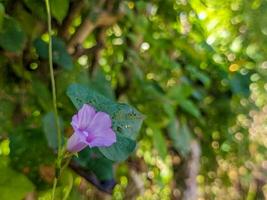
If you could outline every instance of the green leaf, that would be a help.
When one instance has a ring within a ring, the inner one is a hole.
[[[117,141],[112,146],[103,148],[99,148],[100,152],[107,158],[113,161],[121,161],[126,160],[129,155],[134,151],[136,146],[136,142],[130,139],[125,137],[118,134],[117,135]]]
[[[31,74],[30,72],[25,70],[25,67],[24,67],[22,62],[13,62],[11,65],[13,71],[16,75],[17,76],[28,81],[32,80],[31,79]]]
[[[24,46],[26,37],[25,38],[25,34],[16,20],[10,17],[5,16],[3,21],[2,28],[0,32],[0,46],[6,50],[9,51],[17,53],[21,52]]]
[[[196,79],[197,79],[203,83],[205,85],[203,86],[210,87],[211,81],[210,77],[205,73],[196,67],[191,65],[187,65],[186,70],[190,73],[190,77],[191,76],[193,80]]]
[[[112,88],[111,85],[110,81],[107,80],[104,73],[101,69],[102,68],[97,68],[97,69],[93,75],[92,79],[90,81],[90,86],[106,97],[112,100],[115,100],[115,96]]]
[[[191,94],[192,94],[193,90],[191,86],[187,84],[183,84],[181,85],[180,85],[170,88],[167,95],[172,99],[179,101],[182,99],[188,98]]]
[[[0,3],[0,31],[2,28],[3,23],[5,12],[5,11],[4,7],[2,3]]]
[[[53,18],[54,16],[57,20],[57,21],[61,23],[64,18],[68,12],[69,6],[69,0],[50,0],[51,7],[51,11]]]
[[[0,135],[2,134],[10,128],[12,127],[12,120],[11,118],[13,113],[15,109],[15,106],[11,101],[3,99],[0,99],[0,125],[1,123],[0,130]]]
[[[0,199],[3,200],[20,200],[25,198],[26,194],[33,191],[34,190],[34,186],[33,185],[24,175],[17,172],[7,167],[0,167]]]
[[[97,148],[85,148],[85,149],[78,153],[79,156],[74,158],[75,161],[79,163],[81,167],[85,170],[89,170],[93,172],[100,181],[108,180],[112,180],[114,177],[113,170],[113,166],[112,168],[113,163],[112,161],[104,157]]]
[[[34,183],[38,185],[43,183],[43,181],[40,177],[40,173],[39,169],[41,165],[53,165],[55,157],[54,152],[48,148],[47,143],[42,130],[36,129],[25,129],[21,127],[17,128],[14,127],[11,131],[10,138],[10,159],[12,167],[18,171],[22,171],[26,168],[30,171],[27,175]]]
[[[43,120],[43,128],[48,144],[48,146],[54,149],[57,149],[58,145],[57,132],[56,125],[56,121],[55,116],[53,112],[49,112],[44,116],[42,122]],[[60,124],[61,134],[63,131],[63,121],[60,117]],[[62,140],[63,142],[63,138],[62,136]]]
[[[41,18],[39,19],[46,20],[46,15],[47,17],[46,12],[45,1],[39,0],[24,0],[25,5],[31,10],[33,14],[39,17]]]
[[[35,38],[39,37],[40,33],[44,32],[43,31],[43,23],[40,23],[40,19],[39,21],[38,17],[33,16],[33,13],[26,9],[25,4],[17,4],[15,7],[14,11],[12,11],[12,15],[19,23],[21,27],[27,36],[32,39]]]
[[[52,98],[49,90],[47,86],[42,82],[36,79],[34,79],[32,84],[33,94],[36,98],[38,101],[38,102],[44,111],[48,112],[48,111],[52,110]]]
[[[116,103],[107,98],[102,95],[91,89],[78,84],[72,84],[68,89],[67,94],[75,105],[77,109],[81,108],[85,104],[89,104],[96,108],[96,110],[106,112],[111,116],[112,120],[112,126],[113,130],[117,133],[117,142],[110,147],[104,148],[99,148],[102,154],[109,159],[115,161],[125,160],[134,150],[136,145],[134,141],[141,126],[143,120],[143,116],[134,108],[126,104]]]
[[[172,140],[174,148],[184,157],[185,157],[189,154],[190,150],[190,146],[191,138],[192,138],[191,133],[186,123],[183,120],[180,125],[178,119],[173,119],[169,125],[168,128],[168,132],[169,136]]]
[[[89,104],[96,108],[98,111],[102,111],[107,113],[111,116],[112,120],[112,127],[115,132],[131,139],[136,139],[137,135],[142,124],[143,119],[143,115],[134,108],[126,104],[113,102],[113,101],[98,93],[92,89],[78,84],[73,84],[67,89],[67,94],[77,109],[79,109],[85,104]]]
[[[250,74],[243,75],[239,73],[236,73],[230,77],[230,86],[233,93],[242,95],[246,97],[248,97],[250,93],[249,86],[251,82],[250,79]]]
[[[73,68],[73,62],[71,57],[68,53],[66,49],[65,43],[59,38],[54,37],[52,38],[53,58],[53,62],[58,65],[64,68],[65,69],[69,70]],[[48,59],[48,43],[39,38],[34,41],[34,45],[36,49],[39,56],[43,59]]]
[[[190,100],[188,99],[193,92],[193,89],[191,85],[187,84],[183,84],[170,88],[167,95],[170,99],[174,100],[174,104],[176,105],[179,104],[182,109],[193,116],[197,118],[201,115],[199,110],[197,106]]]
[[[153,140],[154,146],[158,153],[160,157],[164,160],[166,157],[168,153],[166,152],[168,151],[167,148],[166,141],[163,135],[162,136],[162,132],[158,129],[153,129]]]
[[[198,118],[201,116],[200,112],[198,108],[192,101],[187,99],[183,99],[183,100],[179,102],[180,105],[182,109],[190,114],[195,117]]]

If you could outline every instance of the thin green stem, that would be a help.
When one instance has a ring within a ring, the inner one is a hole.
[[[54,200],[55,196],[55,193],[58,179],[55,177],[54,180],[53,184],[52,193],[51,199]]]
[[[55,116],[56,125],[58,145],[58,150],[56,164],[56,170],[61,168],[61,153],[62,155],[61,146],[61,135],[60,126],[57,108],[56,89],[55,82],[53,66],[52,49],[52,37],[51,18],[50,5],[49,0],[45,0],[47,13],[47,21],[48,27],[49,41],[48,52],[49,62],[50,76],[52,88],[53,107]],[[55,194],[55,190],[57,185],[58,179],[57,175],[56,175],[53,186],[52,195],[52,200],[54,200]]]
[[[64,170],[69,164],[72,158],[71,155],[67,158],[66,159],[64,165],[61,167],[60,172],[60,176],[62,174]]]
[[[48,50],[50,75],[51,82],[52,88],[53,106],[55,115],[56,123],[57,134],[58,144],[58,152],[60,152],[61,146],[61,134],[59,120],[57,106],[56,90],[54,74],[53,66],[52,53],[52,36],[51,21],[51,17],[49,0],[44,0],[46,1],[47,15],[48,26],[49,42],[49,46]]]

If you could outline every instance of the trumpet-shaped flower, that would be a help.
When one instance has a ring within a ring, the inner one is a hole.
[[[72,118],[71,124],[74,130],[73,134],[68,140],[67,147],[68,151],[73,152],[78,152],[88,146],[91,147],[107,147],[111,145],[116,142],[116,135],[112,128],[112,122],[110,116],[106,113],[102,112],[98,112],[91,106],[85,103],[80,110]]]

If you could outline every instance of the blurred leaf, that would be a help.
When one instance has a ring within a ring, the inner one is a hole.
[[[188,99],[192,94],[193,92],[193,87],[188,84],[182,84],[175,87],[173,87],[169,90],[167,95],[172,99],[174,100],[174,104],[178,104],[183,110],[195,117],[198,118],[201,116],[200,111],[196,105],[192,101]]]
[[[198,118],[201,116],[200,112],[198,108],[191,100],[184,99],[179,102],[179,103],[182,109],[190,114],[195,117]]]
[[[19,200],[24,199],[27,193],[31,192],[34,190],[34,186],[24,175],[14,171],[11,169],[7,167],[1,167],[0,165],[0,199],[3,200]]]
[[[127,159],[130,154],[134,151],[136,146],[136,142],[126,137],[122,136],[119,134],[117,134],[117,141],[112,146],[108,147],[99,148],[100,152],[107,158],[113,161],[122,161]]]
[[[189,84],[180,84],[180,85],[170,88],[167,95],[172,99],[179,101],[182,99],[188,98],[192,93],[193,91],[192,85],[191,87]]]
[[[107,180],[111,180],[114,178],[113,175],[113,166],[112,168],[113,163],[112,161],[104,157],[97,148],[85,148],[85,149],[80,152],[79,151],[78,157],[73,158],[75,161],[79,163],[81,167],[83,167],[84,170],[89,170],[95,174],[97,178],[101,181]]]
[[[73,62],[71,57],[68,53],[66,49],[65,43],[59,38],[54,37],[52,38],[53,58],[53,62],[57,64],[65,69],[69,70],[73,68]],[[34,41],[34,45],[36,49],[39,56],[43,59],[48,59],[48,43],[39,38]]]
[[[3,23],[5,12],[5,11],[4,7],[2,3],[0,3],[0,31],[2,28]]]
[[[79,200],[83,198],[83,197],[78,188],[78,186],[74,186],[72,189],[70,194],[67,200]]]
[[[52,97],[50,92],[46,85],[42,82],[36,79],[34,79],[32,83],[33,92],[38,101],[38,102],[44,111],[48,112],[48,111],[52,110]]]
[[[174,148],[184,157],[185,157],[189,154],[190,150],[190,146],[191,138],[192,138],[191,133],[186,123],[182,121],[180,125],[178,119],[173,119],[169,125],[168,128],[168,133],[170,138],[172,139]]]
[[[38,192],[38,200],[51,200],[52,198],[51,196],[52,192],[52,188],[49,189],[44,191],[42,191],[42,190]],[[63,192],[64,188],[61,186],[57,186],[59,187],[56,187],[55,191],[55,195],[54,200],[62,200],[63,198]]]
[[[235,73],[235,74],[231,76],[230,81],[230,85],[231,89],[233,92],[234,93],[243,95],[247,97],[250,93],[249,87],[250,83],[250,74],[243,75],[239,73]]]
[[[39,17],[41,18],[39,19],[46,20],[46,12],[45,1],[39,0],[23,0],[25,4],[34,14],[35,15]]]
[[[25,38],[25,34],[16,20],[10,17],[6,16],[5,16],[3,21],[2,28],[0,32],[0,46],[6,50],[9,51],[17,53],[21,52],[24,46],[26,37]]]
[[[19,62],[15,62],[11,64],[12,69],[15,74],[19,77],[26,80],[30,81],[31,79],[31,75],[29,71],[25,70],[24,66],[23,65],[22,61],[17,61]]]
[[[0,99],[0,125],[1,123],[0,130],[0,135],[4,133],[11,127],[12,127],[12,123],[11,118],[15,108],[15,105],[11,102],[7,100],[3,99]]]
[[[97,91],[101,94],[108,98],[112,100],[115,100],[115,96],[112,88],[111,85],[110,81],[107,80],[104,73],[103,72],[100,68],[97,68],[96,72],[94,73],[92,78],[90,82],[90,87],[94,88]]]
[[[58,22],[62,22],[62,21],[66,15],[68,11],[69,7],[69,0],[50,0],[51,10],[52,16],[54,16],[57,20]]]
[[[62,199],[69,199],[66,197],[68,197],[71,192],[71,191],[73,187],[74,182],[73,178],[74,179],[71,171],[68,168],[63,171],[59,181],[60,181],[62,189],[63,197]]]
[[[27,176],[34,182],[37,186],[44,183],[46,180],[40,177],[40,166],[53,166],[54,161],[55,157],[53,151],[48,148],[44,135],[41,130],[37,129],[25,129],[20,127],[13,129],[10,135],[10,159],[12,167],[19,171],[26,171]]]
[[[33,17],[32,13],[25,9],[25,5],[17,4],[12,14],[12,15],[19,23],[24,32],[32,39],[38,37],[39,37],[39,35],[43,30],[43,26],[40,22],[37,17]]]
[[[55,150],[57,149],[58,145],[57,131],[56,126],[56,121],[55,116],[53,112],[48,112],[43,118],[42,123],[43,121],[43,129],[46,137],[47,143],[48,141],[48,146]],[[61,133],[63,133],[63,121],[59,116],[60,124]],[[62,135],[62,140],[60,141],[64,141]]]
[[[190,73],[190,77],[191,76],[193,80],[196,79],[200,80],[203,84],[204,86],[209,87],[211,83],[210,77],[206,74],[196,67],[189,65],[186,68],[186,70]]]
[[[168,155],[168,151],[166,143],[166,139],[164,137],[162,133],[159,129],[153,129],[153,134],[152,139],[153,137],[153,143],[155,148],[162,159],[165,160],[166,156]]]

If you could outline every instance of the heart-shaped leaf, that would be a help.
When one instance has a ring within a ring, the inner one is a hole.
[[[141,126],[143,119],[143,115],[134,108],[126,104],[116,103],[102,95],[98,93],[92,89],[78,84],[72,84],[68,89],[67,94],[70,98],[74,104],[77,109],[79,109],[85,104],[89,104],[96,108],[96,110],[106,112],[111,116],[112,120],[112,126],[113,130],[117,133],[117,142],[110,147],[104,148],[99,148],[102,154],[109,159],[114,161],[118,161],[125,160],[135,148],[135,140],[138,132]]]

